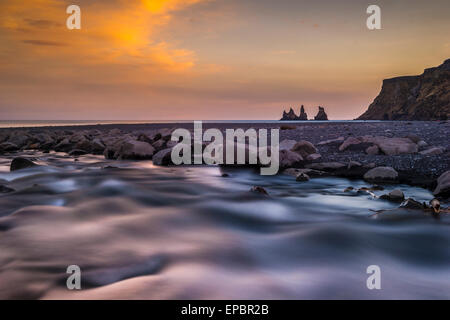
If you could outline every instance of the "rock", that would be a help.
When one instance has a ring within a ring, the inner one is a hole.
[[[10,167],[10,171],[14,171],[18,170],[32,167],[37,166],[34,162],[28,159],[20,157],[17,157],[12,160]]]
[[[328,120],[328,118],[324,108],[319,106],[318,109],[318,113],[315,117],[314,120]]]
[[[300,109],[300,116],[299,114],[298,120],[302,120],[303,121],[308,120],[308,118],[303,105],[302,105]]]
[[[400,77],[384,80],[381,92],[375,99],[366,112],[357,119],[360,120],[433,120],[448,119],[450,116],[450,58],[440,66],[433,68],[426,69],[422,75],[418,76],[414,76]]]
[[[156,151],[159,151],[165,148],[166,144],[166,141],[164,139],[160,139],[158,140],[151,145],[155,148]]]
[[[145,142],[151,144],[153,144],[154,141],[148,136],[145,134],[142,133],[138,135],[137,140],[138,141]],[[158,139],[159,139],[162,137],[159,135]]]
[[[101,139],[97,138],[95,138],[91,143],[90,149],[93,154],[102,154],[104,151],[106,147],[105,146]]]
[[[326,172],[312,169],[308,169],[302,168],[303,169],[297,168],[288,168],[283,171],[283,174],[289,175],[295,177],[297,177],[299,174],[304,173],[308,175],[310,177],[318,177],[323,176],[328,174]]]
[[[310,180],[310,178],[307,174],[303,173],[301,173],[296,176],[296,181],[301,182],[305,182]]]
[[[262,187],[260,186],[253,186],[250,190],[250,192],[266,196],[269,196],[268,192]]]
[[[339,137],[337,138],[319,142],[317,145],[321,145],[319,146],[326,145],[340,145],[344,142],[345,138],[343,137]]]
[[[417,141],[417,145],[419,149],[420,150],[424,150],[428,145],[429,144],[422,140],[418,142]]]
[[[168,149],[164,149],[158,152],[153,155],[153,164],[162,166],[166,166],[172,164],[171,158],[171,154],[172,150],[171,148],[166,148]]]
[[[279,153],[279,164],[280,168],[286,168],[298,166],[302,165],[304,160],[302,156],[299,154],[295,152],[287,150],[280,150]]]
[[[123,134],[121,133],[123,132],[119,129],[115,128],[116,129],[113,129],[109,131],[109,135],[115,136]]]
[[[389,138],[380,136],[374,137],[368,136],[364,136],[366,137],[362,137],[363,142],[371,143],[377,145],[382,152],[387,155],[393,155],[418,153],[418,146],[408,138]]]
[[[427,155],[425,156],[434,155],[439,155],[443,153],[444,153],[444,149],[440,147],[432,147],[428,149],[420,152],[418,152],[422,155]]]
[[[279,144],[279,150],[290,150],[294,147],[297,142],[296,140],[292,140],[284,139],[286,140],[282,140]]]
[[[295,152],[299,154],[304,158],[311,154],[318,153],[317,149],[314,146],[311,142],[306,141],[302,140],[302,141],[297,142],[291,150],[291,151]]]
[[[25,131],[14,131],[12,132],[11,132],[9,137],[8,142],[13,144],[17,146],[19,149],[23,147],[29,143],[30,137]]]
[[[0,185],[0,193],[10,193],[15,191],[14,189],[7,187],[3,185]]]
[[[407,138],[411,140],[412,142],[418,144],[421,140],[422,142],[422,139],[416,135],[412,134],[407,135],[405,138]]]
[[[370,170],[364,174],[364,180],[371,182],[396,182],[398,179],[398,172],[392,168],[390,167],[377,167]]]
[[[71,156],[78,156],[85,155],[89,152],[87,152],[83,150],[77,149],[75,149],[73,150],[68,153],[70,157]]]
[[[402,202],[404,199],[405,198],[403,192],[400,190],[397,189],[392,191],[388,194],[385,194],[379,197],[382,199],[398,202]]]
[[[354,137],[350,137],[346,139],[339,148],[339,151],[343,151],[346,150],[349,146],[354,145],[358,145],[362,143],[362,141],[361,140]]]
[[[440,206],[441,208],[440,201],[437,199],[435,198],[430,201],[430,205],[431,207],[435,213],[440,213]]]
[[[401,203],[400,208],[411,209],[422,210],[426,208],[427,207],[423,204],[411,198],[409,198],[407,199]]]
[[[366,149],[366,153],[369,155],[378,155],[380,150],[379,151],[379,147],[375,145],[371,146]]]
[[[58,152],[68,152],[73,149],[73,145],[72,144],[69,140],[68,138],[65,138],[54,147],[54,150]]]
[[[20,148],[16,145],[12,143],[8,142],[5,142],[0,144],[0,152],[11,152],[19,150]]]
[[[450,170],[442,174],[437,180],[437,186],[434,191],[433,194],[440,197],[447,198],[450,196]]]
[[[349,192],[354,190],[354,187],[350,186],[351,187],[347,187],[345,190],[344,188],[344,192]]]
[[[118,159],[139,160],[152,159],[155,150],[152,145],[148,144],[149,143],[133,140],[128,140],[121,144],[119,149],[114,156],[114,157]]]
[[[306,158],[307,161],[315,161],[320,159],[321,157],[322,156],[318,153],[315,153],[308,155]]]
[[[347,167],[347,165],[339,162],[323,162],[321,163],[314,163],[306,165],[305,167],[309,169],[313,169],[321,171],[327,171],[327,172],[345,168]]]

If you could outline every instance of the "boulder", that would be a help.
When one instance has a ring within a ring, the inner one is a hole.
[[[426,208],[423,203],[421,203],[411,198],[409,198],[407,199],[401,203],[400,208],[422,210]]]
[[[381,199],[390,200],[388,201],[402,202],[404,199],[405,198],[403,192],[400,190],[396,189],[387,194],[380,196]]]
[[[392,155],[407,154],[418,153],[418,146],[408,138],[391,138],[379,136],[376,137],[366,136],[362,138],[364,142],[371,143],[377,145],[381,151],[383,153],[387,155]]]
[[[8,141],[8,142],[13,144],[17,146],[19,148],[21,148],[27,145],[30,141],[30,136],[24,131],[12,131],[10,135]]]
[[[155,150],[152,145],[148,144],[149,143],[133,140],[127,140],[121,144],[119,149],[114,156],[115,158],[125,160],[125,159],[130,160],[141,160],[152,159]]]
[[[305,182],[310,180],[310,178],[307,174],[303,173],[301,173],[296,176],[296,181],[301,182]]]
[[[68,138],[65,138],[57,144],[54,148],[55,151],[60,152],[68,152],[73,149],[73,145],[69,140]]]
[[[428,143],[426,143],[426,142],[422,140],[418,142],[417,145],[419,149],[420,150],[424,150],[427,146],[428,148]]]
[[[346,139],[339,148],[339,151],[343,151],[347,149],[349,146],[354,145],[358,145],[362,143],[362,140],[359,139],[354,137],[350,137]]]
[[[371,146],[366,149],[366,154],[371,155],[378,155],[380,150],[379,151],[379,147],[375,145]]]
[[[19,150],[19,147],[16,145],[12,143],[8,142],[5,142],[0,144],[0,152],[11,152]]]
[[[279,164],[280,168],[286,168],[298,166],[302,165],[304,160],[302,156],[298,153],[287,150],[281,150],[279,153]]]
[[[14,171],[18,170],[32,167],[37,166],[34,162],[28,159],[20,157],[17,157],[12,160],[10,167],[10,171]]]
[[[152,160],[153,160],[153,164],[157,165],[164,166],[172,164],[171,157],[172,148],[166,148],[168,149],[164,149],[154,154]]]
[[[377,167],[370,170],[364,174],[364,180],[371,182],[397,182],[398,178],[398,172],[394,169],[390,167]]]
[[[158,140],[151,145],[155,148],[156,151],[159,151],[165,148],[166,144],[166,141],[164,139],[160,139]]]
[[[106,148],[104,144],[100,138],[95,138],[91,143],[91,152],[94,154],[102,154]]]
[[[279,150],[290,150],[294,147],[297,142],[296,140],[292,140],[284,139],[286,140],[282,140],[279,144]]]
[[[296,143],[291,150],[291,151],[295,152],[299,154],[304,158],[311,154],[318,153],[318,152],[314,145],[310,142],[303,140]]]
[[[434,191],[433,194],[440,197],[447,198],[450,196],[450,170],[442,174],[437,180],[437,186]]]

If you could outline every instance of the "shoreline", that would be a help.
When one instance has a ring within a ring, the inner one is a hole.
[[[450,143],[448,136],[450,129],[450,121],[314,121],[310,121],[216,122],[203,122],[203,130],[211,128],[217,128],[221,130],[242,128],[243,129],[280,128],[280,142],[287,140],[299,141],[304,140],[311,142],[316,148],[321,157],[313,160],[308,164],[337,162],[342,164],[359,163],[362,167],[371,166],[386,166],[394,168],[399,174],[399,182],[431,189],[435,187],[435,180],[442,174],[450,169]],[[160,131],[170,131],[177,128],[193,129],[193,122],[177,123],[108,124],[43,127],[9,128],[0,128],[0,154],[11,153],[15,151],[35,149],[41,151],[50,150],[68,152],[75,150],[96,154],[103,154],[119,140],[127,139],[135,141],[142,140],[143,135],[153,147],[155,154],[165,148],[170,135],[156,146],[151,138]],[[344,141],[351,138],[360,138],[365,136],[380,137],[390,139],[409,137],[417,142],[424,141],[426,146],[412,153],[388,155],[380,153],[372,155],[366,153],[367,143],[363,143],[345,150],[338,150]],[[327,174],[346,177],[362,178],[362,170],[331,170]],[[11,136],[15,136],[11,141],[19,141],[20,146],[15,150],[9,150],[1,149]],[[433,154],[420,154],[432,148],[439,148],[441,153]],[[90,145],[96,139],[100,145],[105,145],[92,151]],[[63,141],[67,142],[63,149],[60,145]],[[305,168],[304,165],[292,167]]]

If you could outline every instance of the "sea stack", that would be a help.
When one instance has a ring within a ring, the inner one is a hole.
[[[298,118],[300,120],[308,120],[307,115],[305,111],[303,104],[300,109],[300,114]]]
[[[315,120],[328,120],[328,118],[324,108],[320,106],[318,108],[318,112],[314,119]]]

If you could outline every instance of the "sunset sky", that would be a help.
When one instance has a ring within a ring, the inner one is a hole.
[[[314,116],[318,105],[325,106],[330,119],[352,119],[360,115],[374,99],[381,87],[382,79],[403,75],[421,74],[425,68],[439,65],[450,56],[450,0],[376,0],[370,1],[350,0],[118,0],[0,0],[0,120],[14,119],[27,120],[136,120],[279,119],[284,107],[294,106],[297,113],[303,103],[310,118]],[[378,4],[382,11],[382,30],[371,31],[366,28],[366,10],[369,4]],[[66,29],[66,7],[71,4],[80,5],[82,13],[82,30]]]

